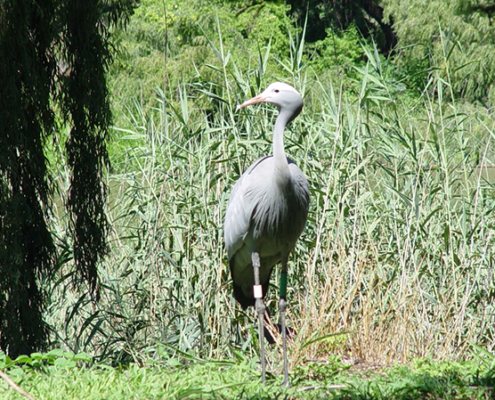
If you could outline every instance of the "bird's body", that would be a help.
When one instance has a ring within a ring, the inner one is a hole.
[[[289,254],[293,249],[299,236],[304,228],[307,216],[309,199],[308,183],[303,173],[291,160],[287,159],[288,174],[282,180],[277,178],[274,156],[268,156],[260,159],[249,167],[236,184],[232,191],[225,220],[225,240],[234,288],[234,296],[244,309],[255,304],[253,293],[254,277],[251,257],[253,252],[258,252],[260,257],[260,282],[263,287],[263,294],[266,295],[272,270],[275,265],[284,259],[288,259]]]
[[[286,157],[283,142],[283,133],[286,125],[296,117],[302,109],[302,98],[296,90],[287,84],[277,82],[270,85],[264,92],[242,104],[239,108],[262,102],[274,104],[280,109],[273,132],[273,155],[259,159],[249,167],[234,186],[228,205],[225,219],[224,232],[225,241],[234,288],[234,296],[244,309],[252,305],[256,306],[259,322],[263,381],[265,377],[265,368],[263,338],[264,313],[265,307],[262,300],[267,292],[272,269],[278,262],[282,264],[279,307],[284,350],[284,382],[288,384],[285,319],[286,299],[287,265],[288,258],[306,224],[309,205],[309,187],[305,176],[295,163]]]

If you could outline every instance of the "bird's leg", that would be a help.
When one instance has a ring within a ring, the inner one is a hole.
[[[288,387],[290,386],[288,372],[287,345],[287,332],[286,325],[285,316],[287,305],[286,297],[287,279],[287,260],[282,260],[282,269],[280,279],[280,297],[279,301],[280,323],[282,335],[283,352],[284,372],[284,380],[282,384]]]
[[[255,305],[258,316],[259,328],[260,356],[261,360],[262,376],[262,382],[266,382],[266,365],[264,345],[264,320],[265,306],[263,302],[263,298],[262,287],[260,283],[260,260],[259,253],[253,251],[252,256],[252,262],[254,273],[254,281],[253,292],[255,300]]]

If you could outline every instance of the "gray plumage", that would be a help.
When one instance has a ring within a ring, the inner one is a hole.
[[[233,188],[230,199],[225,220],[225,240],[234,288],[235,297],[244,309],[254,304],[253,289],[254,279],[251,258],[253,252],[259,252],[261,262],[260,277],[264,295],[266,294],[272,269],[279,262],[287,259],[304,228],[306,222],[309,202],[309,192],[307,180],[300,169],[290,159],[286,159],[287,168],[289,173],[282,179],[278,179],[279,173],[276,168],[274,156],[269,156],[259,160],[248,168]]]
[[[260,317],[264,307],[260,298],[259,305],[253,295],[253,287],[256,283],[256,274],[252,256],[259,255],[259,283],[263,288],[263,298],[267,293],[272,268],[281,261],[283,272],[287,272],[287,264],[288,258],[305,226],[309,207],[309,187],[305,176],[292,160],[286,157],[283,142],[283,135],[286,125],[301,112],[303,104],[300,94],[289,85],[277,82],[272,84],[259,95],[243,103],[239,108],[262,102],[270,103],[278,106],[279,114],[275,123],[273,138],[273,155],[261,158],[249,167],[237,182],[232,191],[228,205],[225,219],[224,232],[225,241],[234,288],[234,296],[244,309],[255,304]],[[260,330],[263,323],[260,319]],[[285,341],[285,329],[283,335]]]

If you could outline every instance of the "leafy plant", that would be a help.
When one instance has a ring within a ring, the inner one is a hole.
[[[407,4],[393,0],[386,0],[385,5],[385,14],[394,21],[394,28],[399,39],[397,63],[405,72],[405,78],[420,91],[431,76],[436,76],[449,84],[448,91],[451,99],[462,97],[469,101],[478,101],[484,104],[492,104],[494,95],[493,76],[494,54],[493,50],[494,42],[493,27],[489,18],[485,15],[472,12],[469,7],[471,2],[459,1],[449,2],[438,0],[428,2],[412,1]]]

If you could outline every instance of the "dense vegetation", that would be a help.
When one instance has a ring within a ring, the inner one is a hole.
[[[435,362],[431,360],[415,360],[410,367],[396,366],[378,374],[370,371],[352,367],[334,358],[326,362],[309,362],[295,368],[292,375],[293,388],[280,387],[280,381],[270,379],[268,385],[260,385],[257,360],[248,359],[239,354],[238,358],[230,360],[208,360],[193,358],[191,365],[185,366],[175,358],[170,358],[162,346],[158,346],[155,358],[141,365],[136,364],[115,368],[95,362],[86,354],[77,354],[57,350],[20,357],[16,361],[0,355],[0,371],[8,368],[12,390],[3,390],[0,385],[0,394],[4,400],[18,400],[28,393],[36,399],[55,399],[78,400],[83,398],[88,400],[155,399],[256,399],[266,400],[279,398],[308,400],[315,399],[381,399],[385,400],[450,399],[469,400],[490,398],[494,382],[493,359],[478,359],[479,364],[462,362]],[[15,383],[20,383],[22,389]]]
[[[309,178],[312,199],[308,225],[290,261],[288,321],[298,332],[290,346],[290,363],[295,377],[317,375],[318,365],[387,365],[423,357],[458,361],[476,357],[489,377],[493,376],[490,355],[494,350],[495,281],[494,276],[495,221],[493,89],[494,29],[486,15],[468,8],[461,0],[451,7],[441,0],[431,2],[383,0],[385,17],[392,19],[399,46],[387,59],[352,23],[343,31],[327,29],[327,37],[309,43],[304,40],[312,25],[300,26],[288,15],[288,7],[277,2],[260,2],[249,7],[243,2],[142,0],[125,30],[115,32],[117,57],[109,76],[115,124],[108,150],[111,166],[104,177],[108,188],[109,254],[97,267],[101,283],[100,302],[94,303],[92,290],[74,289],[73,241],[67,233],[68,217],[61,206],[69,190],[70,173],[63,144],[66,139],[63,131],[45,148],[60,195],[53,204],[51,230],[57,239],[57,278],[45,280],[48,298],[46,320],[50,327],[52,347],[93,354],[100,361],[120,363],[174,360],[179,354],[182,365],[198,359],[237,360],[241,367],[255,358],[258,350],[253,311],[243,312],[232,298],[229,274],[224,252],[222,226],[226,203],[233,183],[253,160],[270,152],[272,124],[276,110],[267,105],[240,112],[234,106],[278,79],[287,82],[304,94],[305,108],[286,133],[286,150]],[[279,347],[269,348],[270,370],[276,373],[282,365]],[[276,297],[268,299],[268,306],[276,311]],[[327,370],[322,376],[335,376]]]

